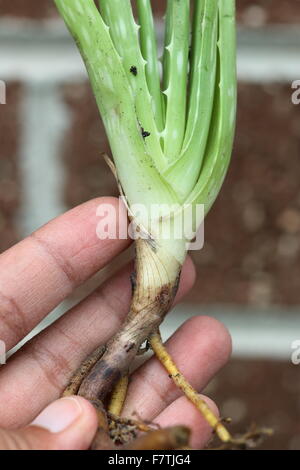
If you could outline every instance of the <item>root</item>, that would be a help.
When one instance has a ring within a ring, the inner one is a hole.
[[[109,430],[109,425],[106,411],[102,402],[98,400],[93,400],[95,401],[90,401],[90,402],[94,407],[96,409],[98,417],[98,425],[100,429],[101,427],[104,431],[108,432]]]
[[[110,437],[109,432],[109,425],[107,417],[106,412],[103,405],[99,400],[94,400],[96,401],[91,401],[91,403],[97,411],[98,419],[98,429],[95,437],[92,443],[91,450],[112,450],[116,448]]]
[[[133,427],[138,431],[146,433],[152,431],[156,428],[160,427],[154,423],[149,423],[141,421],[134,420],[130,418],[125,418],[117,416],[114,415],[107,411],[107,415],[110,421],[120,425]]]
[[[61,396],[66,397],[73,395],[77,395],[80,387],[83,381],[95,365],[103,355],[105,351],[105,346],[100,346],[89,356],[87,358],[80,366],[75,372],[71,379],[69,384]]]
[[[222,448],[248,448],[255,439],[268,432],[247,433],[244,437],[233,439],[221,420],[214,415],[207,404],[181,373],[163,345],[158,329],[173,302],[178,286],[183,258],[179,260],[163,246],[159,246],[154,239],[136,240],[136,269],[133,286],[133,296],[130,311],[122,327],[104,347],[99,347],[82,365],[73,376],[70,384],[64,392],[64,396],[77,394],[89,400],[97,410],[99,422],[99,428],[91,449],[122,449],[129,450],[152,449],[163,450],[188,448],[189,430],[180,426],[164,429],[154,429],[154,425],[120,417],[126,397],[128,385],[128,373],[132,362],[139,352],[144,352],[142,346],[146,341],[146,349],[149,343],[154,352],[174,382],[201,413],[223,443]],[[111,393],[111,398],[106,412],[103,404]]]
[[[257,428],[254,424],[249,430],[249,431],[242,435],[231,439],[231,441],[225,443],[218,447],[214,448],[210,448],[207,450],[248,450],[257,448],[266,438],[273,435],[273,430],[269,428]]]
[[[116,385],[113,391],[112,395],[108,408],[108,410],[112,415],[119,416],[121,415],[126,397],[128,387],[129,379],[128,374],[125,374],[119,381]]]
[[[154,353],[165,368],[176,385],[182,390],[185,395],[196,407],[201,413],[205,419],[223,442],[229,442],[232,440],[231,436],[225,427],[210,409],[206,402],[202,399],[197,392],[188,382],[181,373],[174,362],[164,346],[161,337],[159,333],[155,333],[150,336],[149,341]]]
[[[110,418],[109,423],[110,436],[115,444],[124,444],[129,442],[136,437],[136,426],[132,423],[127,422],[127,423],[119,418],[122,412],[128,388],[129,378],[127,373],[126,375],[122,377],[116,385],[113,391],[108,408],[108,414]]]
[[[107,412],[109,422],[110,436],[115,444],[127,444],[137,437],[141,433],[149,433],[153,431],[159,427],[153,423],[148,423],[141,421],[137,421],[132,419],[124,418],[114,415],[109,412]]]
[[[110,430],[109,434],[112,441],[115,445],[119,446],[130,443],[137,438],[138,432],[137,433],[137,428],[133,425],[122,423],[116,421],[112,421],[110,424]]]
[[[158,247],[153,239],[138,239],[136,243],[136,280],[131,307],[127,318],[119,331],[108,343],[104,354],[81,383],[78,394],[88,399],[96,398],[103,401],[122,377],[129,369],[141,346],[153,332],[157,330],[173,301],[177,291],[182,263],[164,248]]]
[[[176,252],[176,256],[181,252],[181,260],[179,260],[164,247],[159,246],[154,239],[149,238],[136,240],[136,269],[133,286],[133,296],[130,311],[124,323],[119,331],[107,344],[105,348],[99,348],[79,369],[74,376],[65,394],[77,394],[95,403],[104,402],[114,388],[109,407],[110,416],[120,415],[125,400],[128,382],[126,376],[132,362],[149,336],[158,329],[174,299],[178,286],[182,264],[185,254],[185,244]],[[144,424],[131,424],[122,422],[118,419],[109,419],[109,432],[113,440],[109,444],[114,446],[114,442],[122,443],[136,437],[138,432],[152,432],[152,428]],[[161,429],[154,436],[164,436],[166,448],[176,448],[181,446],[175,438],[178,434],[169,431],[165,434]],[[101,434],[105,448],[109,445],[105,429],[101,425],[93,448],[101,448]],[[175,447],[170,442],[174,437]]]

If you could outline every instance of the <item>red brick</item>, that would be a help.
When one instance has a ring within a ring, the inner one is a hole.
[[[289,86],[279,85],[258,86],[244,84],[239,87],[239,106],[237,132],[234,153],[230,170],[220,195],[206,221],[205,231],[206,249],[194,256],[199,268],[199,278],[193,297],[194,301],[262,304],[277,303],[298,305],[300,301],[300,294],[297,286],[300,273],[300,250],[298,246],[299,232],[291,233],[287,223],[280,225],[280,219],[290,210],[294,219],[300,212],[300,198],[299,185],[300,171],[299,148],[299,118],[300,108],[291,103],[291,91]]]
[[[295,24],[300,22],[300,1],[298,0],[237,0],[238,21],[248,26],[262,26],[265,24],[286,24],[293,23]]]
[[[266,23],[300,23],[300,0],[237,0],[237,9],[239,22],[251,26],[260,26]],[[57,11],[55,6],[53,0],[0,0],[0,10],[1,16],[7,16],[24,17],[34,19],[40,19],[57,17]],[[165,9],[165,0],[153,0],[153,9],[160,15],[164,13]]]
[[[0,12],[1,16],[12,16],[20,18],[25,18],[38,19],[50,17],[57,16],[57,12],[53,1],[51,0],[0,0]]]
[[[255,424],[257,428],[268,428],[273,430],[274,434],[259,445],[259,449],[274,450],[300,450],[300,437],[299,376],[299,371],[297,366],[285,362],[266,360],[232,360],[211,383],[205,392],[216,402],[219,407],[222,417],[230,417],[233,423],[227,427],[233,435],[244,434],[249,428]],[[219,442],[215,441],[211,446],[219,446]]]
[[[117,190],[113,175],[106,164],[102,156],[103,152],[109,153],[109,147],[96,105],[88,84],[84,85],[78,85],[70,84],[65,87],[65,98],[73,117],[71,128],[65,137],[64,154],[64,159],[67,169],[66,194],[66,204],[73,206],[97,196],[117,195]]]

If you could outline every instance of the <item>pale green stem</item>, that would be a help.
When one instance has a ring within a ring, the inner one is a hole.
[[[139,26],[135,23],[130,0],[101,0],[99,2],[101,15],[108,26],[113,43],[121,58],[123,66],[131,87],[134,99],[136,111],[140,125],[141,131],[147,132],[147,137],[145,137],[145,144],[148,152],[151,156],[158,170],[161,171],[166,167],[166,160],[160,144],[160,137],[154,117],[154,111],[152,105],[152,98],[148,88],[145,70],[146,62],[143,57],[141,52],[139,40]],[[136,74],[132,71],[136,68]]]
[[[164,121],[164,116],[163,97],[160,86],[160,82],[159,67],[157,45],[153,17],[150,0],[137,0],[138,15],[140,26],[140,39],[142,55],[146,62],[146,75],[148,87],[153,101],[154,113],[157,127],[159,131],[163,131]]]
[[[180,192],[180,196],[184,198],[190,193],[198,179],[204,156],[210,127],[214,96],[215,87],[218,29],[218,0],[196,0],[193,30],[192,57],[191,61],[190,82],[189,104],[187,116],[187,123],[182,152],[176,162],[165,172],[165,176],[172,186]],[[185,177],[183,182],[182,178],[183,173]]]
[[[166,52],[169,56],[165,63],[164,71],[167,76],[164,80],[166,88],[164,91],[167,99],[165,129],[163,134],[164,138],[164,152],[168,160],[171,161],[179,156],[182,147],[185,128],[186,116],[187,83],[188,69],[189,40],[190,24],[190,4],[189,0],[169,0],[174,5],[168,7],[167,12],[167,37],[170,41],[166,48]]]
[[[171,0],[167,0],[167,7],[165,16],[164,20],[165,24],[164,41],[164,50],[162,60],[163,66],[163,70],[162,85],[164,90],[167,89],[170,77],[170,54],[167,48],[170,45],[172,37],[173,13],[173,8],[174,2]],[[165,107],[167,100],[165,95]]]
[[[154,204],[204,204],[206,214],[213,203],[222,185],[230,159],[235,128],[236,94],[235,0],[195,0],[190,70],[188,66],[189,26],[189,0],[169,0],[167,8],[163,81],[167,86],[165,129],[160,133],[156,110],[159,103],[159,81],[156,56],[156,48],[152,14],[149,0],[139,0],[139,15],[142,28],[140,33],[134,18],[130,0],[100,0],[101,16],[93,0],[55,0],[58,7],[83,56],[97,102],[111,146],[119,182],[130,206],[141,203],[148,209]],[[157,220],[168,213],[163,210]],[[187,104],[187,87],[190,96]],[[147,69],[145,57],[150,65]],[[164,146],[160,145],[163,136]]]
[[[177,200],[172,190],[162,179],[154,165],[152,159],[147,150],[146,144],[141,134],[136,112],[135,100],[130,90],[130,85],[122,63],[113,43],[108,29],[100,15],[93,0],[55,0],[57,6],[77,44],[81,52],[87,68],[91,83],[110,143],[120,182],[130,205],[143,202],[146,207],[163,202],[172,204]]]
[[[222,0],[219,4],[219,34],[218,47],[219,51],[218,58],[218,76],[215,94],[214,106],[209,137],[202,170],[198,181],[194,189],[186,200],[187,204],[205,204],[205,214],[209,211],[219,192],[226,174],[230,160],[235,130],[236,106],[236,40],[235,17],[235,0]]]

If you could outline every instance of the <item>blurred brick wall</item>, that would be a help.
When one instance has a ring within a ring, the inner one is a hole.
[[[238,98],[238,112],[237,131],[232,163],[222,191],[206,221],[205,231],[206,245],[203,252],[195,255],[199,268],[199,286],[202,290],[196,290],[194,294],[195,300],[206,302],[221,302],[248,303],[264,306],[271,304],[300,304],[299,279],[300,273],[300,158],[299,106],[292,105],[290,85],[266,85],[240,84]]]
[[[249,26],[260,26],[267,23],[296,23],[300,22],[300,0],[237,0],[237,5],[238,21]],[[24,17],[34,19],[52,18],[57,16],[54,0],[0,0],[0,16],[5,15],[19,17]],[[154,7],[157,12],[163,12],[165,7],[165,0],[153,0]]]
[[[242,435],[251,428],[258,429],[267,428],[273,430],[273,434],[258,445],[259,449],[276,450],[300,450],[300,404],[299,397],[300,389],[299,372],[298,367],[285,362],[261,360],[248,360],[233,360],[214,378],[205,391],[218,404],[222,418],[232,418],[232,423],[227,427],[233,435]],[[216,440],[210,445],[214,447],[221,445]]]
[[[89,84],[68,84],[63,87],[63,96],[72,116],[72,124],[66,136],[63,155],[64,162],[67,168],[67,175],[65,195],[65,201],[68,206],[72,207],[79,204],[83,201],[99,196],[112,195],[117,195],[118,193],[113,175],[105,163],[101,154],[104,152],[110,154],[109,146],[101,120]]]
[[[0,0],[0,13],[1,17],[6,16],[10,16],[18,18],[43,19],[43,18],[56,17],[57,15],[57,11],[53,0]]]
[[[249,26],[255,27],[275,23],[282,24],[293,23],[295,24],[300,22],[300,1],[298,0],[237,0],[237,10],[239,22]]]
[[[290,23],[296,23],[300,22],[300,1],[298,0],[236,0],[237,16],[239,23],[252,27],[258,27],[266,24],[279,23],[283,24]],[[154,0],[153,4],[156,11],[160,13],[164,12],[165,8],[165,1],[159,0]]]

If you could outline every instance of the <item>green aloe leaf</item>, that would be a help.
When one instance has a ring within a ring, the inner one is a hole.
[[[77,44],[84,59],[99,109],[108,135],[119,181],[126,196],[129,206],[140,203],[149,207],[153,204],[205,205],[205,213],[209,210],[220,190],[230,161],[235,127],[236,105],[236,77],[235,0],[168,0],[165,21],[165,42],[162,78],[159,74],[159,64],[153,17],[150,0],[136,0],[137,21],[134,16],[131,0],[99,0],[99,11],[93,0],[54,0]]]

